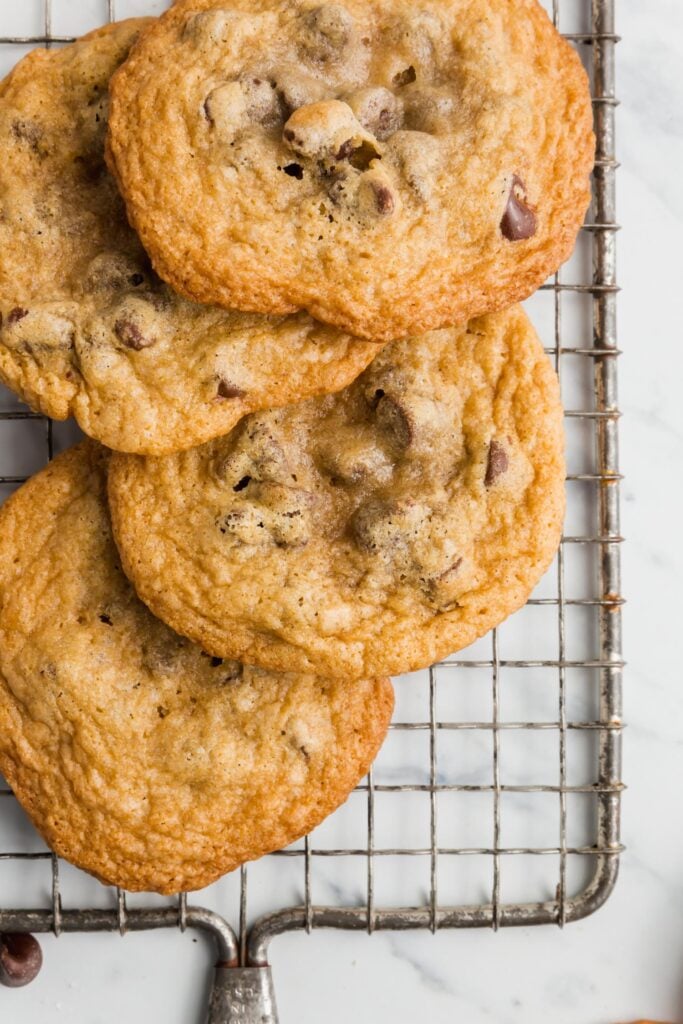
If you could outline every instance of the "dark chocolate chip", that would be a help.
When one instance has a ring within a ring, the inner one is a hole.
[[[36,939],[31,934],[11,934],[1,933],[0,938],[0,983],[8,987],[22,987],[34,980],[42,966],[42,950]]]
[[[246,475],[240,479],[240,481],[232,488],[236,492],[240,492],[248,486],[252,479],[252,476]]]
[[[223,659],[218,657],[213,656],[215,657],[211,657],[211,666],[214,667],[218,667],[223,664]]]
[[[490,487],[498,478],[506,472],[509,466],[509,459],[506,451],[495,439],[490,442],[486,471],[484,482],[486,487]]]
[[[127,347],[133,350],[139,351],[155,344],[154,339],[150,339],[144,336],[139,327],[134,322],[122,318],[116,321],[114,328],[114,332],[121,342]]]
[[[135,287],[137,287],[144,283],[144,276],[138,273],[134,273],[129,279],[131,284]]]
[[[339,161],[349,158],[356,147],[355,147],[352,139],[347,139],[340,147],[336,155],[336,159]]]
[[[15,307],[10,312],[7,319],[8,326],[17,323],[26,317],[30,313],[27,309],[19,307]]]
[[[393,76],[393,84],[398,87],[404,86],[416,82],[416,72],[414,66],[410,65],[409,67]]]
[[[286,174],[299,180],[303,180],[304,172],[303,167],[297,163],[290,163],[282,168]]]
[[[217,389],[217,396],[223,399],[240,398],[245,396],[246,392],[230,382],[225,380],[220,380]]]
[[[386,215],[393,213],[395,205],[394,197],[390,189],[382,185],[375,188],[376,206],[379,213]]]
[[[524,240],[534,236],[537,229],[537,221],[536,214],[526,203],[526,190],[521,178],[514,176],[505,211],[500,225],[503,236],[510,241]]]
[[[107,614],[101,614],[99,617],[100,621],[105,624],[110,626],[112,625],[112,621],[111,617]]]

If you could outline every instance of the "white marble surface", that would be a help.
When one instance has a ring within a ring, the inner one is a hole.
[[[608,903],[596,916],[561,931],[555,928],[430,934],[414,933],[365,936],[336,933],[285,936],[274,941],[272,955],[282,1024],[405,1022],[500,1024],[608,1024],[640,1018],[683,1021],[683,827],[679,781],[683,776],[683,690],[680,685],[679,637],[681,604],[677,587],[683,568],[678,529],[682,495],[683,405],[678,394],[683,372],[680,326],[683,321],[683,289],[680,284],[683,195],[679,181],[683,168],[683,7],[678,0],[651,0],[646,4],[618,2],[618,29],[624,38],[618,50],[618,83],[622,106],[618,113],[619,215],[625,230],[619,238],[621,376],[623,496],[624,588],[629,601],[625,614],[626,710],[624,837],[627,848],[617,889]],[[43,938],[46,965],[37,983],[23,991],[0,990],[0,1019],[4,1022],[102,1024],[118,1021],[193,1024],[198,1020],[209,953],[203,943],[173,932],[153,935]],[[59,31],[78,31],[84,18],[96,21],[99,0],[61,2],[69,20]],[[284,874],[279,893],[252,874],[256,903],[287,902],[289,882]],[[30,3],[0,0],[0,17],[20,20]],[[157,10],[164,4],[119,0],[120,14]],[[84,898],[83,879],[66,874],[65,900]],[[234,879],[213,894],[218,905],[234,905]],[[92,901],[104,898],[94,884],[85,890]],[[477,750],[467,753],[476,772]]]

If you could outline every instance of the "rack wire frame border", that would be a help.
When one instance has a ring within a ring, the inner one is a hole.
[[[558,599],[532,602],[558,605],[559,657],[553,664],[559,677],[560,782],[558,787],[532,787],[559,793],[561,826],[559,848],[519,850],[505,849],[500,844],[500,794],[515,787],[501,786],[499,767],[499,733],[503,728],[532,728],[531,724],[499,722],[499,672],[501,665],[532,666],[532,662],[500,662],[496,630],[491,635],[491,659],[477,664],[492,668],[493,721],[476,725],[493,731],[494,844],[491,850],[439,850],[436,841],[436,801],[435,740],[437,730],[435,669],[430,670],[430,784],[431,848],[417,852],[431,857],[429,901],[423,907],[383,909],[375,905],[373,881],[374,859],[380,852],[373,849],[374,794],[377,788],[370,773],[368,781],[368,848],[356,852],[367,857],[367,899],[365,907],[324,907],[311,904],[311,857],[315,854],[308,839],[304,841],[305,905],[268,914],[247,930],[247,870],[242,868],[239,935],[214,911],[188,905],[185,893],[178,897],[177,904],[164,908],[127,908],[125,892],[118,890],[115,910],[62,909],[59,887],[59,861],[54,854],[22,855],[52,859],[52,905],[50,910],[0,910],[0,931],[49,932],[137,931],[165,927],[202,928],[215,938],[219,967],[266,965],[270,939],[286,931],[324,927],[373,931],[387,929],[493,927],[571,922],[589,916],[605,902],[616,884],[620,851],[621,739],[621,686],[622,682],[620,568],[618,422],[617,373],[616,284],[615,133],[615,0],[585,0],[591,7],[591,32],[566,35],[576,45],[592,45],[594,106],[597,147],[594,177],[594,220],[583,227],[593,235],[593,278],[590,284],[568,285],[556,280],[543,288],[555,292],[555,366],[561,371],[560,297],[566,290],[591,294],[594,321],[592,348],[570,351],[592,357],[596,410],[568,412],[568,416],[595,420],[598,474],[573,478],[596,482],[599,524],[596,537],[564,537],[564,543],[588,543],[598,546],[600,599],[575,602],[564,597],[564,550],[558,554]],[[490,902],[476,906],[440,907],[437,896],[437,857],[442,853],[487,853],[493,857],[494,875]],[[554,853],[560,856],[560,877],[556,900],[524,904],[502,903],[500,896],[500,857],[513,853]],[[572,603],[595,606],[599,624],[599,658],[593,662],[569,663],[565,652],[564,608]],[[566,733],[571,728],[595,729],[599,736],[598,782],[590,787],[567,786]],[[599,719],[591,724],[567,721],[565,671],[577,664],[599,671]],[[566,837],[566,795],[578,791],[594,791],[598,803],[596,846],[570,849]],[[592,855],[596,864],[592,880],[577,897],[566,896],[566,857],[577,852]],[[52,0],[44,0],[44,34],[37,37],[0,37],[1,44],[46,45],[73,41],[52,33]],[[45,420],[45,436],[48,458],[53,456],[52,422]],[[0,419],[42,419],[34,413],[0,413]],[[551,0],[555,24],[559,26],[560,0]],[[115,19],[115,0],[106,0],[109,20]],[[1,483],[20,483],[22,478],[2,477]],[[448,659],[446,665],[476,664]]]

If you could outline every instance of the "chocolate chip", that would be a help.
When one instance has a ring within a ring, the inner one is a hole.
[[[352,139],[347,139],[340,147],[336,155],[336,159],[339,161],[349,158],[354,151],[355,147]]]
[[[233,491],[240,492],[248,486],[252,479],[252,476],[246,475],[240,479],[237,484],[233,486]]]
[[[223,659],[218,657],[211,657],[211,666],[215,668],[221,666],[223,663]]]
[[[291,129],[285,128],[283,133],[284,137],[287,141],[295,141],[295,132]]]
[[[379,398],[376,408],[377,422],[380,427],[387,430],[400,449],[404,449],[410,446],[414,433],[412,419],[407,409],[397,400],[387,395]]]
[[[515,175],[512,184],[505,211],[500,225],[503,236],[510,241],[524,240],[534,236],[537,229],[537,218],[533,210],[527,205],[526,196],[526,190],[524,184],[519,177]]]
[[[401,87],[412,83],[416,81],[416,69],[412,65],[393,76],[393,84],[397,87]]]
[[[22,987],[34,980],[42,966],[42,950],[36,939],[31,934],[11,934],[1,933],[0,938],[0,983],[8,987]]]
[[[27,309],[19,307],[14,307],[10,312],[7,319],[7,325],[10,326],[17,323],[26,317],[30,313]]]
[[[286,174],[299,180],[303,180],[304,172],[303,167],[297,163],[290,163],[282,168]]]
[[[227,380],[221,379],[218,384],[217,391],[218,397],[224,399],[241,398],[245,396],[246,392],[241,389]]]
[[[377,211],[384,215],[392,214],[395,206],[394,196],[389,188],[385,186],[378,186],[375,190]]]
[[[490,442],[486,471],[484,482],[486,487],[490,487],[498,478],[506,472],[509,466],[509,459],[506,451],[495,439]]]
[[[118,319],[114,326],[114,332],[121,342],[127,347],[135,351],[140,351],[155,344],[155,339],[150,339],[143,335],[139,327],[133,321],[125,319]]]
[[[98,619],[103,623],[110,626],[112,625],[112,621],[111,617],[107,614],[101,614]]]
[[[144,276],[138,273],[134,273],[129,279],[131,284],[135,287],[137,287],[144,283]]]

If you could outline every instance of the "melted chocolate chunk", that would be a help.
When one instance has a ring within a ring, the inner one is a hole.
[[[0,983],[8,987],[22,987],[34,980],[42,967],[42,953],[40,945],[31,934],[0,934]]]
[[[245,396],[246,392],[230,382],[222,379],[218,382],[217,393],[218,397],[223,399],[240,398]]]
[[[498,478],[506,472],[509,466],[509,460],[506,450],[495,440],[491,440],[490,445],[484,482],[486,487],[490,487]]]
[[[10,312],[7,319],[8,326],[10,326],[17,323],[26,317],[30,313],[27,309],[19,307],[14,307]]]
[[[355,147],[352,139],[347,139],[340,147],[336,155],[336,160],[340,161],[349,158],[354,151]]]
[[[376,204],[378,212],[383,215],[388,215],[393,212],[395,205],[394,197],[390,189],[385,186],[380,186],[375,188]]]
[[[144,336],[139,327],[133,321],[124,319],[118,319],[114,326],[114,332],[121,342],[127,347],[135,351],[140,351],[155,344],[155,339],[151,339]]]
[[[503,236],[510,241],[524,240],[534,236],[537,229],[537,221],[536,214],[526,203],[526,190],[524,184],[519,177],[514,176],[505,212],[500,225]]]
[[[393,76],[393,84],[397,87],[399,87],[414,83],[416,80],[416,70],[412,65]]]

